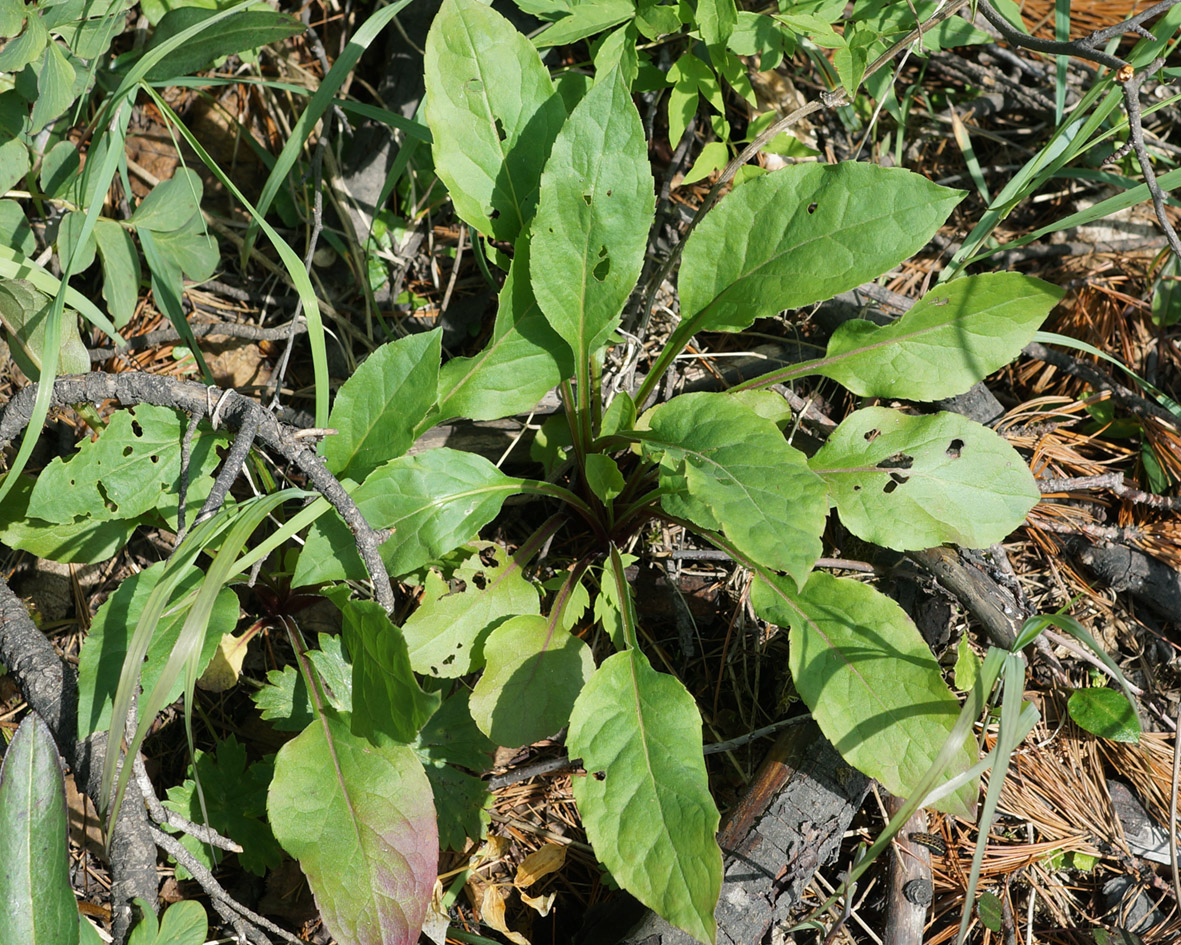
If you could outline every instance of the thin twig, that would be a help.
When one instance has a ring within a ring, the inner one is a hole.
[[[243,852],[243,848],[236,842],[221,835],[211,828],[191,821],[163,806],[157,797],[141,756],[137,754],[135,761],[134,774],[152,819],[159,825],[171,826],[191,836],[199,841],[236,854]]]

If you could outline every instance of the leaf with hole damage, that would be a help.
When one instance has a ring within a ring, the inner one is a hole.
[[[412,748],[397,744],[374,745],[350,731],[349,720],[329,710],[278,752],[266,810],[279,845],[300,862],[328,930],[342,945],[415,945],[437,877],[438,839],[431,787]]]
[[[645,415],[650,431],[639,433],[645,454],[661,463],[661,503],[665,510],[707,528],[721,528],[738,548],[764,565],[789,572],[802,582],[821,552],[820,537],[828,511],[825,482],[810,470],[803,454],[788,444],[774,423],[725,393],[694,393],[679,396]]]
[[[116,412],[98,440],[84,440],[70,460],[54,459],[40,474],[30,496],[28,515],[50,522],[69,523],[77,517],[105,520],[137,518],[157,508],[165,498],[171,498],[174,510],[181,474],[181,446],[187,426],[186,417],[172,409],[143,404]],[[195,485],[209,478],[220,459],[215,448],[226,445],[226,438],[202,423],[193,439],[189,470],[190,484],[188,499],[190,507],[209,491],[208,482],[199,493]]]
[[[732,190],[687,239],[678,280],[684,331],[737,331],[749,327],[756,319],[829,298],[879,276],[922,248],[965,194],[940,186],[913,172],[863,163],[843,162],[835,165],[801,164],[755,178]]]
[[[0,924],[0,945],[70,945],[79,941],[79,913],[70,883],[64,777],[57,749],[47,724],[34,712],[24,719],[7,747],[0,770],[0,897],[7,917]]]
[[[515,241],[534,216],[541,173],[553,141],[567,114],[536,49],[506,18],[477,0],[445,0],[432,22],[425,46],[426,119],[433,137],[432,151],[437,173],[447,187],[458,215],[479,231],[505,241]]]
[[[489,633],[508,616],[538,614],[539,602],[537,591],[516,566],[506,563],[504,549],[489,544],[481,553],[468,558],[446,581],[434,571],[427,575],[419,608],[405,621],[403,628],[413,669],[424,675],[459,678],[484,666],[484,644]]]
[[[760,575],[751,586],[751,603],[759,617],[790,630],[789,658],[792,680],[826,737],[847,761],[901,797],[908,797],[933,763],[958,718],[959,704],[945,684],[938,664],[912,622],[896,603],[865,584],[816,572],[800,592],[790,578]],[[966,817],[977,796],[974,782],[933,806]],[[951,778],[974,763],[974,743],[964,746],[957,769],[946,772]]]
[[[570,757],[581,757],[588,775],[573,779],[574,794],[594,852],[619,884],[657,914],[702,941],[713,942],[717,931],[713,913],[721,887],[722,861],[715,835],[720,819],[709,789],[704,763],[700,714],[691,695],[675,677],[656,672],[642,653],[634,649],[615,654],[603,662],[579,695],[571,715],[567,741]]]
[[[556,139],[542,178],[537,213],[532,229],[530,273],[534,292],[545,316],[574,352],[576,363],[585,362],[593,351],[608,341],[617,326],[620,313],[639,276],[654,209],[654,192],[643,126],[618,68],[595,83],[576,107]]]
[[[386,344],[375,350],[340,387],[328,423],[337,433],[324,439],[320,449],[328,467],[339,478],[362,480],[378,466],[406,452],[413,442],[415,429],[434,405],[439,373],[442,331],[437,330],[408,336]]]
[[[840,424],[823,447],[809,460],[811,466],[828,484],[843,525],[864,540],[901,551],[931,547],[947,542],[978,549],[1000,541],[1020,526],[1039,498],[1040,492],[1024,460],[1003,438],[980,424],[952,412],[915,417],[883,406],[858,410]]]
[[[518,490],[520,481],[503,475],[492,463],[478,455],[439,447],[420,454],[400,457],[375,469],[351,495],[372,528],[394,530],[394,535],[379,548],[391,576],[401,576],[428,563],[466,542],[495,517],[506,498]],[[314,524],[297,563],[294,578],[295,586],[342,579],[366,580],[368,576],[349,531],[339,516],[329,512]]]
[[[1038,279],[1016,273],[993,273],[969,276],[934,288],[897,321],[881,327],[861,318],[842,323],[830,340],[825,358],[807,365],[861,396],[931,400],[957,395],[1017,357],[1062,296],[1064,290]]]
[[[551,629],[547,618],[540,616],[517,616],[509,619],[492,631],[485,643],[486,667],[471,696],[470,708],[473,719],[482,731],[497,744],[507,747],[524,746],[556,733],[567,724],[576,698],[595,669],[590,648],[581,640],[560,628]]]
[[[534,296],[529,279],[529,242],[522,240],[518,245],[510,270],[499,296],[499,305],[491,338],[483,350],[473,357],[453,358],[439,372],[439,413],[430,420],[436,424],[459,416],[477,420],[492,420],[531,410],[545,394],[573,372],[569,348],[543,315]]]

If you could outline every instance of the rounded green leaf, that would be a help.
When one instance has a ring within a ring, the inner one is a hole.
[[[470,711],[479,729],[500,746],[513,747],[527,745],[559,731],[568,721],[577,696],[594,671],[594,661],[589,647],[581,640],[560,628],[551,629],[547,618],[540,616],[516,616],[506,621],[490,633],[484,645],[486,668],[470,698]]]
[[[701,319],[695,330],[736,331],[749,327],[757,318],[826,299],[877,277],[921,249],[963,197],[965,192],[945,188],[907,170],[847,161],[836,165],[800,164],[761,176],[736,187],[701,223],[687,241],[678,279],[683,319]]]
[[[445,0],[432,22],[425,49],[426,118],[432,134],[435,170],[446,185],[458,214],[479,231],[512,242],[525,229],[534,214],[541,173],[554,138],[565,119],[565,109],[535,48],[507,19],[478,0]]]
[[[588,775],[574,778],[574,792],[581,817],[597,856],[623,888],[668,921],[702,941],[713,942],[716,929],[714,910],[721,886],[722,860],[715,836],[720,817],[709,791],[704,762],[700,715],[691,695],[675,677],[656,672],[640,651],[630,650],[610,656],[586,684],[571,713],[567,744],[571,757],[580,756]]]
[[[1063,290],[1041,280],[1016,273],[993,273],[966,277],[932,289],[900,319],[882,327],[860,318],[842,324],[830,339],[826,357],[815,364],[816,372],[839,382],[857,395],[925,400],[955,396],[1015,358],[1030,341],[1054,305],[1062,298]]]
[[[861,539],[899,550],[928,548],[947,542],[977,548],[1001,541],[1024,521],[1026,515],[1039,500],[1040,492],[1024,460],[1003,438],[980,424],[953,413],[913,416],[881,406],[858,410],[843,422],[810,461],[811,468],[827,481],[844,525]]]
[[[329,710],[278,752],[266,809],[278,843],[301,864],[328,930],[343,945],[415,945],[432,895],[437,870],[438,838],[431,786],[413,749],[400,744],[374,744],[350,733],[349,722]]]
[[[392,576],[405,575],[469,540],[498,513],[505,499],[516,491],[520,481],[503,475],[492,463],[478,455],[439,447],[419,454],[400,457],[376,469],[351,495],[372,528],[395,530],[393,535],[379,550]],[[355,547],[353,537],[338,515],[323,515],[313,526],[297,563],[294,580],[296,586],[346,578],[364,580],[368,576]]]
[[[654,188],[642,123],[618,68],[598,80],[574,109],[555,141],[542,177],[537,213],[532,230],[530,275],[536,299],[552,326],[568,342],[577,360],[584,361],[612,335],[624,305],[640,273],[655,206]]]
[[[750,406],[725,394],[702,392],[679,396],[645,415],[651,431],[641,434],[644,452],[661,462],[662,505],[670,514],[685,517],[706,528],[722,528],[738,548],[765,566],[788,572],[802,582],[822,551],[820,537],[828,511],[825,482],[809,468],[804,455],[788,444],[774,422],[759,415]]]
[[[933,763],[956,722],[961,707],[943,680],[940,668],[912,621],[895,602],[861,582],[816,572],[800,592],[788,578],[759,576],[751,586],[751,603],[759,617],[790,630],[790,667],[794,684],[826,737],[849,763],[881,783],[892,793],[907,798]],[[976,798],[976,785],[971,784],[933,806],[946,812],[967,816]],[[974,745],[963,747],[961,767],[946,773],[951,778],[974,763]]]
[[[0,771],[0,897],[6,917],[0,923],[0,945],[77,945],[79,934],[79,915],[69,879],[66,808],[63,773],[56,745],[45,722],[33,712],[21,724],[7,748]]]
[[[1081,728],[1095,735],[1115,741],[1135,744],[1139,742],[1140,727],[1135,710],[1123,694],[1111,689],[1099,687],[1093,687],[1074,691],[1068,699],[1068,711],[1073,721]]]

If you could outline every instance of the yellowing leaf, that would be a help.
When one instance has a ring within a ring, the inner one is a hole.
[[[530,941],[523,935],[508,928],[505,921],[505,904],[508,894],[507,890],[504,886],[489,885],[484,890],[481,906],[481,920],[484,925],[499,932],[518,945],[531,945]]]
[[[547,916],[551,910],[556,897],[556,893],[534,897],[530,896],[519,888],[518,892],[524,904],[534,909],[542,917]]]
[[[236,685],[248,647],[248,639],[245,633],[241,639],[229,634],[223,634],[216,650],[207,667],[197,681],[197,687],[210,692],[223,692]]]
[[[514,881],[514,885],[520,889],[527,888],[549,873],[555,872],[561,868],[565,862],[567,848],[564,844],[548,843],[544,846],[527,856],[518,867]]]

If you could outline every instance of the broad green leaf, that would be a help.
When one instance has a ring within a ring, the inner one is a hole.
[[[789,572],[802,583],[822,550],[820,537],[828,511],[825,482],[810,469],[804,455],[788,444],[774,422],[761,417],[750,408],[722,393],[684,394],[648,413],[649,432],[639,434],[645,454],[661,463],[661,505],[671,514],[687,518],[705,528],[720,528],[744,552],[766,566]]]
[[[329,710],[277,753],[267,807],[271,825],[281,846],[301,863],[328,931],[341,943],[380,943],[384,945],[416,945],[437,876],[438,838],[431,787],[411,747],[395,744],[375,745],[351,732],[348,720]]]
[[[760,176],[736,188],[707,216],[688,239],[680,269],[679,288],[685,331],[737,331],[747,328],[758,318],[826,299],[871,280],[920,250],[963,197],[965,192],[941,187],[910,171],[863,163],[847,162],[834,165],[800,164]]]
[[[182,274],[194,282],[201,282],[211,277],[220,263],[218,245],[213,235],[206,231],[203,220],[198,215],[178,230],[141,232],[141,242],[154,275],[179,292],[182,284]],[[153,245],[157,253],[150,252]]]
[[[435,404],[441,353],[441,329],[413,335],[385,344],[372,353],[343,384],[338,393],[328,423],[339,432],[324,440],[320,450],[330,470],[340,478],[350,478],[360,481],[381,464],[403,454],[413,443],[415,429]]]
[[[208,921],[204,906],[193,900],[183,900],[168,907],[158,922],[149,905],[142,900],[136,898],[135,903],[139,906],[142,917],[129,936],[127,945],[201,945],[205,942],[208,931]]]
[[[839,382],[859,396],[932,400],[957,395],[1015,358],[1028,343],[1064,291],[1041,280],[1016,273],[993,273],[970,276],[935,287],[896,322],[880,327],[859,318],[842,324],[830,339],[826,357],[813,364],[814,371]]]
[[[379,550],[393,577],[401,577],[469,540],[498,513],[505,499],[519,489],[519,480],[508,478],[482,456],[439,447],[416,455],[400,457],[376,469],[351,495],[371,527],[394,529],[394,534]],[[295,586],[342,579],[367,579],[367,574],[347,528],[337,515],[325,515],[314,524],[297,563],[294,579]]]
[[[1081,728],[1097,736],[1119,742],[1135,744],[1139,742],[1140,726],[1135,709],[1122,693],[1104,687],[1090,687],[1074,691],[1069,697],[1067,706],[1071,719]]]
[[[52,561],[82,564],[94,564],[109,560],[128,543],[138,524],[136,519],[110,521],[85,517],[65,523],[55,523],[32,517],[27,514],[28,501],[36,481],[33,477],[23,475],[0,505],[0,543]]]
[[[17,185],[23,179],[30,169],[30,161],[28,149],[24,142],[14,137],[0,144],[0,194],[6,193]]]
[[[759,617],[790,630],[790,666],[793,683],[827,738],[849,763],[881,782],[891,793],[907,798],[932,764],[956,722],[960,706],[944,682],[939,666],[906,613],[893,601],[867,585],[817,571],[800,592],[789,578],[758,576],[751,586],[751,603]],[[966,817],[977,796],[974,782],[934,806],[943,811]],[[961,764],[947,776],[957,775],[976,761],[974,744],[963,747]]]
[[[64,113],[74,101],[75,70],[59,43],[51,41],[46,44],[44,57],[37,75],[37,94],[30,117],[29,134],[36,135],[50,122]]]
[[[73,257],[73,267],[76,272],[82,272],[91,266],[95,258],[96,246],[93,229],[85,243],[79,243],[79,238],[83,229],[86,215],[84,211],[70,211],[62,217],[58,230],[57,249],[59,257],[63,259]]]
[[[150,594],[163,573],[164,561],[158,563],[125,579],[97,611],[80,653],[78,672],[78,728],[80,739],[109,726],[113,702],[132,633]],[[144,692],[152,692],[176,643],[189,612],[181,603],[190,600],[205,576],[199,569],[192,568],[182,579],[173,597],[173,604],[157,624],[142,669],[141,682]],[[230,588],[223,588],[217,596],[199,658],[202,670],[212,656],[223,634],[233,630],[238,620],[238,598]],[[177,679],[165,700],[174,701],[183,694],[183,680]]]
[[[0,279],[0,324],[5,330],[12,358],[29,378],[39,378],[45,355],[46,335],[52,300],[24,279]],[[84,373],[90,370],[89,358],[77,329],[76,316],[71,310],[62,315],[58,360],[59,373]]]
[[[384,609],[377,602],[350,599],[350,588],[341,586],[327,594],[343,613],[343,635],[352,663],[352,731],[373,741],[380,735],[407,743],[413,741],[425,723],[440,706],[440,694],[423,692],[414,676],[402,631],[392,623]]]
[[[581,757],[589,775],[574,779],[574,793],[582,820],[598,858],[622,887],[665,919],[703,942],[713,942],[717,931],[713,913],[721,887],[722,859],[715,837],[720,818],[710,792],[704,763],[700,715],[691,695],[675,677],[656,672],[642,653],[634,649],[614,654],[601,665],[579,695],[571,715],[567,741],[570,757]]]
[[[486,833],[490,818],[488,810],[493,800],[485,781],[467,771],[481,774],[488,768],[496,746],[477,728],[469,712],[469,692],[462,687],[446,700],[420,733],[414,749],[424,767],[433,791],[438,817],[440,848],[462,851],[468,839],[481,840]]]
[[[595,669],[593,656],[586,643],[564,630],[551,628],[547,618],[540,616],[519,616],[510,618],[492,631],[485,642],[486,667],[471,696],[470,711],[478,727],[496,743],[508,747],[524,746],[556,733],[567,724],[577,696]]]
[[[484,554],[493,556],[487,565],[476,554],[447,581],[433,573],[428,575],[420,607],[405,621],[403,629],[413,669],[420,674],[456,678],[472,672],[484,665],[484,641],[497,623],[513,615],[533,615],[539,612],[538,593],[515,566],[506,563],[504,550],[491,544]]]
[[[446,0],[432,21],[425,53],[426,116],[433,138],[433,155],[437,173],[446,185],[458,215],[479,231],[512,243],[533,219],[541,173],[553,141],[565,118],[565,109],[534,46],[501,15],[477,0]]]
[[[204,70],[220,58],[272,43],[304,32],[305,27],[294,17],[272,11],[253,8],[239,11],[202,32],[148,69],[145,78],[149,81],[174,79]],[[179,33],[215,15],[218,11],[192,6],[185,6],[171,10],[163,16],[144,50],[145,55]]]
[[[31,256],[36,248],[36,239],[20,204],[14,200],[0,199],[0,243],[8,246],[25,256]],[[4,159],[3,155],[10,142],[0,143],[0,185],[2,185]],[[10,189],[11,185],[4,190]]]
[[[570,44],[605,31],[635,17],[636,9],[633,0],[582,0],[571,5],[569,15],[557,20],[534,38],[534,45],[544,47]]]
[[[198,214],[203,192],[203,183],[197,173],[190,168],[182,167],[177,169],[172,178],[161,182],[142,200],[128,221],[131,226],[162,232],[178,230],[190,223]]]
[[[6,750],[0,770],[0,902],[4,903],[5,918],[0,924],[0,945],[76,945],[79,937],[79,914],[70,881],[67,836],[67,822],[63,769],[49,727],[35,712],[21,723]]]
[[[1025,461],[1005,440],[991,430],[960,415],[944,412],[916,417],[883,406],[860,409],[844,420],[810,461],[811,468],[827,481],[844,526],[862,539],[898,550],[920,549],[950,542],[977,549],[1001,541],[1020,525],[1041,496]]]
[[[436,424],[459,416],[481,421],[497,419],[532,409],[547,392],[574,372],[568,346],[550,325],[538,306],[529,280],[529,240],[520,240],[508,275],[499,296],[499,305],[491,338],[485,348],[474,357],[451,359],[439,371],[439,413],[430,419]]]
[[[697,0],[696,9],[696,19],[703,39],[707,46],[713,47],[725,44],[734,30],[737,23],[737,10],[734,0]]]
[[[555,141],[541,181],[541,189],[532,234],[530,275],[537,301],[548,320],[574,351],[576,366],[587,361],[591,353],[611,337],[623,307],[639,276],[654,209],[654,189],[643,128],[629,91],[617,70],[598,81],[578,104]]]
[[[263,719],[269,721],[277,731],[302,731],[313,719],[311,704],[302,675],[294,666],[287,666],[280,670],[270,670],[267,674],[267,683],[251,696]],[[342,713],[351,712],[351,668],[342,655],[342,643],[339,635],[318,634],[318,649],[307,650],[308,656],[321,678],[327,685],[327,696],[333,708]]]
[[[70,460],[55,459],[40,473],[29,500],[28,515],[48,521],[67,523],[86,515],[95,519],[132,519],[155,510],[165,495],[170,496],[174,508],[181,470],[181,443],[185,433],[186,418],[170,408],[142,404],[116,413],[97,441],[85,440]],[[204,425],[193,438],[189,472],[190,479],[189,504],[199,500],[195,497],[208,492],[208,479],[219,461],[216,449],[227,444],[226,436],[214,432]]]
[[[999,933],[1003,926],[1003,907],[998,897],[993,892],[985,891],[980,896],[976,905],[976,910],[982,924],[991,931]]]
[[[103,272],[103,296],[107,303],[108,311],[115,327],[121,329],[128,324],[135,311],[142,274],[138,253],[128,231],[116,222],[104,218],[96,222],[94,234]]]
[[[43,24],[40,15],[26,8],[25,27],[21,34],[9,39],[0,53],[0,73],[18,73],[36,60],[50,40],[48,32]]]
[[[273,763],[267,758],[248,764],[245,747],[232,734],[217,745],[215,752],[198,751],[186,781],[169,789],[162,805],[193,822],[206,824],[222,835],[238,842],[244,849],[237,857],[243,869],[262,877],[281,864],[281,851],[266,821],[266,799],[273,772]],[[201,863],[211,870],[216,867],[209,846],[184,833],[179,840]],[[188,872],[178,865],[178,879],[190,878]],[[161,929],[168,924],[167,914]],[[201,793],[197,789],[197,779],[201,785]]]
[[[587,484],[598,498],[605,503],[609,503],[622,492],[625,486],[625,480],[615,460],[605,454],[591,453],[585,457],[585,471]]]

